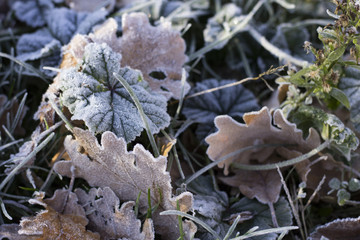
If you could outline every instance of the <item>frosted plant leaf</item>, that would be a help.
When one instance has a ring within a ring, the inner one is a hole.
[[[339,84],[339,88],[342,89],[347,96],[349,100],[350,104],[350,112],[351,114],[350,119],[354,126],[357,131],[360,132],[360,82],[360,78],[359,76],[360,72],[357,68],[347,67],[345,76],[341,79]]]
[[[104,7],[105,7],[108,12],[112,12],[115,6],[115,0],[105,0],[107,1],[99,0],[90,0],[86,1],[80,0],[65,0],[66,4],[72,9],[79,12],[92,12],[100,9]]]
[[[268,147],[250,151],[246,151],[224,161],[217,166],[224,167],[225,176],[229,173],[229,165],[234,162],[245,164],[261,164],[278,162],[282,159],[290,159],[289,153],[282,150],[285,149],[306,153],[320,145],[320,138],[317,132],[311,128],[310,133],[307,139],[303,139],[303,135],[301,130],[297,129],[295,124],[288,122],[283,115],[282,110],[276,110],[272,117],[267,107],[263,107],[260,111],[247,113],[243,116],[245,124],[238,123],[233,119],[226,115],[219,116],[215,118],[215,125],[220,130],[204,139],[209,145],[207,153],[211,160],[215,161],[229,154],[245,147],[261,144],[294,144],[294,146]],[[279,196],[281,188],[281,182],[276,170],[260,171],[248,171],[237,169],[233,177],[221,178],[224,182],[232,186],[237,186],[244,195],[250,198],[256,197],[261,203],[275,203]],[[273,120],[275,125],[271,125]],[[271,187],[267,187],[270,183]],[[279,159],[278,155],[282,156]]]
[[[105,44],[99,44],[93,43],[85,46],[84,61],[81,67],[81,73],[74,68],[67,69],[60,73],[58,87],[62,92],[60,99],[73,115],[71,120],[83,120],[89,129],[95,133],[101,133],[107,131],[113,131],[117,136],[122,137],[128,142],[133,140],[139,136],[144,128],[144,125],[139,113],[131,97],[126,90],[112,73],[116,73],[123,77],[133,89],[143,108],[152,133],[157,133],[163,128],[169,125],[170,118],[166,111],[166,100],[163,96],[152,94],[146,90],[147,85],[139,71],[128,68],[120,68],[121,55],[112,51],[112,49]]]
[[[87,193],[81,189],[76,189],[75,192],[79,199],[79,203],[83,206],[88,215],[89,223],[87,227],[90,231],[98,232],[103,239],[119,239],[146,240],[154,239],[153,229],[151,219],[145,220],[151,222],[146,224],[147,229],[144,229],[144,233],[140,231],[141,225],[141,221],[137,219],[133,210],[135,202],[131,201],[123,203],[120,209],[120,202],[113,191],[110,188],[106,187],[97,189],[93,188]]]
[[[12,6],[13,11],[14,9],[15,15],[19,20],[24,22],[28,25],[32,27],[41,27],[45,25],[46,24],[46,20],[45,20],[47,12],[48,11],[54,7],[53,3],[49,0],[23,0],[19,1],[16,1]]]
[[[53,51],[59,50],[61,47],[61,42],[55,39],[47,28],[42,28],[33,33],[27,34],[23,34],[20,38],[17,44],[17,58],[22,61],[35,60],[47,56],[51,55]],[[60,59],[60,55],[58,58]]]
[[[150,189],[152,207],[159,203],[158,209],[151,215],[153,220],[156,233],[162,235],[163,239],[175,240],[179,237],[178,221],[176,216],[160,216],[159,213],[165,210],[176,210],[176,202],[178,201],[180,206],[180,210],[186,212],[192,207],[193,198],[191,193],[187,192],[183,193],[176,197],[172,197],[172,191],[170,175],[166,170],[166,158],[162,156],[155,158],[140,144],[135,145],[134,150],[130,152],[126,151],[127,145],[123,138],[117,138],[115,134],[111,132],[106,132],[101,135],[101,144],[98,143],[96,137],[90,132],[77,128],[73,128],[77,140],[73,140],[71,136],[67,136],[64,143],[65,148],[72,161],[61,161],[56,163],[54,167],[57,172],[66,176],[71,176],[70,166],[75,166],[75,176],[86,180],[92,187],[109,187],[117,196],[122,201],[135,201],[140,192],[139,211],[142,214],[146,213],[148,206],[148,189]],[[190,239],[196,231],[195,225],[189,221],[184,221],[183,226],[185,234],[185,239]],[[82,148],[87,154],[79,153],[79,148]]]
[[[351,239],[354,240],[359,239],[360,231],[360,217],[356,218],[351,218],[337,219],[324,225],[317,227],[315,231],[310,235],[309,240],[320,240],[324,239],[339,240]]]
[[[123,34],[120,40],[120,52],[123,56],[121,63],[125,66],[129,66],[134,69],[139,69],[153,91],[160,93],[169,98],[179,99],[181,94],[181,81],[182,68],[186,60],[185,49],[185,42],[181,37],[180,32],[172,30],[169,23],[163,23],[156,27],[151,26],[147,17],[144,13],[132,13],[130,14],[124,14],[122,18],[122,24]],[[190,87],[186,82],[183,90],[185,94],[189,91]]]
[[[237,85],[232,87],[226,88],[185,100],[182,112],[187,118],[199,123],[196,133],[199,139],[203,139],[208,135],[216,130],[214,123],[215,116],[226,114],[240,121],[244,113],[260,109],[255,97],[252,93],[241,85]],[[207,79],[197,84],[189,93],[192,94],[213,88],[236,82],[235,80],[224,80],[218,81],[215,79]]]
[[[6,229],[10,230],[13,229],[19,230],[16,232],[12,231],[11,235],[7,234],[12,237],[11,239],[17,240],[28,239],[78,239],[91,240],[100,239],[99,234],[86,230],[87,220],[84,209],[77,202],[77,196],[73,193],[67,190],[57,190],[51,199],[43,200],[44,194],[39,192],[35,199],[30,199],[29,202],[33,204],[39,204],[45,207],[45,210],[38,212],[36,216],[28,217],[23,217],[17,227],[14,225],[8,225]],[[3,236],[3,226],[0,229],[0,240]]]
[[[224,5],[223,5],[222,9],[214,16],[208,19],[208,24],[207,22],[206,28],[203,33],[205,42],[207,44],[214,42],[222,38],[231,32],[235,26],[240,23],[243,17],[242,15],[242,10],[233,3],[229,3]],[[228,40],[223,41],[215,46],[214,49],[220,49],[224,47],[228,42]]]
[[[268,205],[262,204],[257,201],[253,199],[253,200],[244,197],[232,205],[228,209],[223,215],[225,219],[226,218],[237,213],[247,212],[252,215],[252,218],[238,225],[237,231],[244,233],[254,226],[258,226],[260,228],[257,230],[263,230],[273,228],[273,224],[271,214]],[[274,205],[275,212],[278,223],[280,227],[288,226],[292,226],[292,213],[288,202],[282,196]],[[278,239],[278,234],[274,233],[263,235],[256,237],[250,238],[253,240],[274,240]]]

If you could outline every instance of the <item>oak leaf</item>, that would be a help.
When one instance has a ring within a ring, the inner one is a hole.
[[[106,187],[97,189],[93,188],[87,193],[81,189],[76,189],[75,192],[79,200],[79,202],[89,214],[87,216],[89,223],[87,227],[89,229],[100,234],[102,239],[118,239],[147,240],[154,239],[154,233],[151,219],[147,219],[144,224],[143,231],[140,233],[141,221],[136,218],[133,208],[135,206],[135,202],[131,201],[123,203],[119,209],[120,202],[113,191],[110,188]]]
[[[110,187],[121,201],[135,201],[140,193],[139,206],[139,212],[143,214],[146,213],[148,206],[148,189],[150,189],[151,206],[159,205],[152,216],[156,233],[161,234],[164,239],[177,239],[179,235],[178,222],[177,217],[171,216],[160,216],[159,213],[165,210],[177,209],[177,201],[179,204],[180,210],[186,212],[192,207],[193,195],[188,192],[183,193],[176,197],[172,197],[172,188],[170,182],[170,176],[166,169],[166,158],[162,156],[155,158],[140,144],[135,145],[134,150],[130,152],[127,151],[126,142],[121,138],[117,138],[114,133],[110,132],[103,133],[101,139],[101,146],[97,141],[96,137],[90,132],[78,128],[74,128],[74,134],[77,140],[73,140],[71,136],[67,136],[64,143],[66,149],[72,161],[65,161],[57,162],[54,167],[57,172],[66,176],[71,176],[70,167],[75,166],[75,176],[86,180],[91,186],[104,187]],[[183,226],[186,239],[190,239],[196,231],[195,225],[189,221],[184,221]],[[84,150],[85,154],[79,153],[79,148]]]
[[[228,159],[217,165],[224,168],[224,172],[227,176],[229,172],[229,166],[234,162],[245,164],[256,164],[273,163],[292,158],[281,149],[285,149],[305,153],[317,147],[320,143],[320,138],[318,134],[314,129],[310,129],[307,139],[303,138],[301,130],[297,129],[295,125],[286,120],[281,110],[276,110],[271,117],[269,109],[265,107],[260,110],[261,111],[246,113],[243,117],[245,124],[238,123],[233,119],[226,115],[219,116],[215,118],[215,125],[219,130],[205,139],[209,146],[207,153],[210,158],[214,161],[223,157],[242,148],[254,145],[263,144],[284,144],[284,146],[278,147],[268,147],[246,151]],[[232,186],[237,186],[244,195],[250,198],[256,197],[261,203],[275,203],[278,199],[281,188],[281,182],[276,170],[260,171],[253,171],[235,170],[235,176],[221,179]],[[273,120],[274,126],[272,124]]]

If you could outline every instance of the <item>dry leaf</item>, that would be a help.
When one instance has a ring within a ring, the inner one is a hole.
[[[46,240],[54,239],[91,240],[100,239],[99,234],[87,231],[85,227],[87,225],[88,221],[85,215],[85,211],[77,202],[78,200],[76,194],[66,190],[57,190],[51,199],[43,200],[44,193],[38,193],[35,199],[30,199],[29,202],[33,204],[39,204],[45,207],[46,209],[40,212],[35,217],[23,217],[19,225],[6,225],[5,227],[1,226],[0,231],[0,238],[5,237],[15,240],[29,239]]]
[[[149,240],[154,239],[154,233],[151,219],[145,220],[150,223],[144,225],[142,234],[140,230],[141,226],[141,221],[136,218],[133,208],[135,206],[135,202],[131,201],[123,203],[119,210],[120,202],[113,191],[107,187],[103,189],[99,188],[99,189],[92,188],[88,193],[81,189],[76,189],[75,192],[79,199],[79,202],[89,214],[87,217],[89,220],[88,229],[89,229],[100,234],[102,239],[116,239],[123,238],[135,240]]]
[[[317,227],[314,233],[311,234],[309,240],[327,240],[325,239],[334,240],[360,240],[360,217],[356,218],[352,218],[338,219],[324,225]],[[324,237],[326,238],[321,238]]]
[[[267,107],[263,107],[260,111],[247,113],[243,117],[245,124],[238,123],[230,117],[226,115],[216,117],[215,124],[219,131],[207,137],[206,141],[209,145],[207,153],[213,161],[217,160],[244,147],[261,144],[284,144],[284,146],[278,147],[274,147],[258,148],[244,152],[222,162],[217,166],[224,167],[225,176],[229,173],[229,165],[234,162],[245,164],[260,164],[277,162],[291,158],[284,149],[305,153],[320,145],[320,138],[318,134],[314,129],[310,129],[308,138],[304,140],[302,135],[302,131],[297,129],[295,124],[288,122],[283,115],[282,110],[276,110],[272,117]],[[280,179],[275,170],[267,171],[251,171],[235,170],[235,177],[223,178],[224,181],[232,186],[238,186],[243,194],[250,198],[256,197],[261,203],[273,203],[277,201],[281,188],[281,184]],[[293,146],[285,146],[285,144],[290,144]],[[271,124],[273,120],[275,127]],[[278,155],[282,156],[279,159]]]
[[[159,204],[157,210],[153,213],[152,218],[154,222],[156,233],[161,234],[164,239],[177,239],[179,235],[178,222],[177,217],[171,216],[160,216],[159,213],[165,210],[176,209],[177,200],[181,211],[187,212],[192,206],[193,197],[191,193],[186,192],[176,197],[172,197],[172,188],[170,182],[170,176],[166,169],[166,158],[162,156],[155,159],[142,145],[137,144],[132,152],[127,151],[125,142],[122,138],[118,138],[111,132],[102,133],[101,146],[91,132],[82,130],[74,127],[75,141],[70,136],[66,137],[64,145],[72,161],[63,161],[56,163],[54,167],[57,172],[63,175],[71,176],[70,167],[75,166],[75,175],[86,180],[91,186],[106,187],[110,187],[121,201],[135,201],[140,192],[139,209],[140,213],[146,213],[148,207],[147,198],[148,189],[150,189],[152,206]],[[196,231],[196,227],[192,222],[184,221],[183,226],[186,239],[190,239]],[[80,153],[81,147],[87,154]]]
[[[175,80],[180,80],[182,68],[186,60],[185,49],[185,43],[178,31],[172,30],[169,23],[164,23],[156,27],[151,26],[147,17],[144,13],[133,13],[128,15],[124,14],[122,18],[122,23],[123,35],[120,41],[120,52],[122,55],[122,65],[127,65],[134,69],[138,69],[143,73],[144,77],[148,82],[153,91],[158,92],[168,97],[180,98],[181,91],[181,82]],[[157,78],[150,76],[156,72],[160,72],[159,77]],[[186,94],[190,89],[189,85],[184,85]]]

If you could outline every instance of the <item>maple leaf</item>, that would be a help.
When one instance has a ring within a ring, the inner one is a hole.
[[[238,123],[229,116],[226,115],[215,117],[215,124],[219,131],[209,136],[204,140],[210,145],[207,151],[208,156],[214,161],[223,157],[242,148],[254,145],[263,144],[285,144],[281,147],[270,147],[246,151],[224,161],[217,165],[224,168],[224,172],[226,176],[229,172],[229,166],[234,162],[245,164],[259,164],[279,162],[282,160],[290,159],[286,153],[281,149],[288,149],[302,153],[306,153],[320,145],[320,138],[317,132],[311,128],[307,139],[303,138],[301,130],[297,129],[295,125],[286,120],[281,110],[276,110],[271,118],[268,108],[264,107],[260,111],[247,113],[243,117],[245,124]],[[281,181],[279,176],[275,170],[261,171],[256,171],[234,170],[234,177],[222,178],[224,182],[232,186],[237,186],[244,195],[250,198],[256,197],[261,203],[275,203],[278,199],[281,188]],[[273,120],[275,125],[271,125]],[[281,159],[276,155],[281,155]]]
[[[335,240],[356,240],[360,239],[360,217],[356,218],[353,218],[337,219],[324,225],[317,227],[315,231],[310,235],[309,240],[324,240],[328,239]]]
[[[76,140],[73,140],[70,135],[65,138],[64,146],[72,161],[60,161],[55,164],[54,169],[59,173],[66,176],[71,176],[70,167],[75,166],[75,176],[85,179],[91,186],[104,187],[110,187],[121,201],[133,201],[137,199],[139,193],[141,193],[139,201],[139,211],[143,214],[147,212],[148,204],[148,190],[150,189],[151,206],[159,205],[152,216],[156,233],[161,234],[164,239],[177,239],[179,235],[178,222],[177,217],[171,216],[160,216],[159,213],[165,210],[175,210],[178,202],[181,211],[187,212],[192,206],[193,197],[191,193],[187,192],[183,193],[176,197],[172,197],[172,191],[170,175],[166,170],[166,158],[162,156],[155,158],[140,144],[135,145],[134,150],[129,153],[126,148],[126,142],[121,138],[117,138],[115,134],[111,132],[106,132],[102,134],[101,141],[101,146],[97,141],[96,137],[91,132],[76,128],[73,129]],[[184,221],[183,228],[185,233],[186,239],[190,239],[196,231],[195,225],[189,221]],[[83,154],[77,151],[80,147],[88,154]]]
[[[106,187],[97,189],[93,188],[87,193],[81,189],[76,189],[75,192],[79,200],[79,202],[89,214],[87,216],[89,223],[87,227],[89,229],[100,234],[102,239],[117,239],[122,238],[136,240],[147,240],[154,239],[154,233],[151,219],[147,219],[144,224],[144,229],[142,233],[140,231],[141,221],[136,218],[133,208],[135,206],[135,202],[131,201],[123,203],[120,209],[119,208],[120,202],[113,191],[110,188]]]

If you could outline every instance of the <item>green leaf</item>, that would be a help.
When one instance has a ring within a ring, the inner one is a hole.
[[[349,100],[350,106],[350,119],[354,126],[357,131],[360,132],[360,69],[354,68],[355,67],[350,67],[345,70],[345,75],[346,76],[341,79],[338,87],[345,93]]]
[[[304,76],[306,74],[312,70],[310,67],[307,67],[302,69],[293,75],[292,75],[288,81],[291,83],[301,87],[305,87],[309,85],[307,82],[307,81]]]
[[[294,122],[298,127],[306,132],[308,131],[309,127],[313,127],[320,131],[323,139],[328,139],[332,141],[331,147],[337,150],[349,160],[350,160],[350,154],[351,150],[356,150],[359,144],[359,140],[351,129],[347,128],[339,118],[332,114],[327,113],[320,109],[314,107],[302,105],[296,111],[292,111],[290,117],[290,121]]]
[[[83,120],[88,128],[93,132],[97,134],[107,131],[112,131],[119,137],[123,137],[128,143],[140,135],[144,128],[144,124],[136,106],[128,92],[126,90],[114,76],[113,72],[122,76],[132,88],[141,103],[152,133],[157,133],[162,129],[169,125],[170,118],[166,111],[167,102],[165,97],[149,92],[147,82],[143,81],[141,72],[130,68],[120,68],[121,55],[115,52],[105,44],[94,44],[86,45],[84,55],[84,63],[80,66],[81,72],[74,68],[63,71],[60,75],[59,87],[62,92],[60,99],[73,115],[71,120]]]
[[[336,61],[343,56],[343,55],[345,51],[347,46],[345,45],[344,45],[340,47],[336,49],[337,50],[331,52],[329,56],[327,57],[326,62],[329,63]]]
[[[332,88],[329,94],[337,100],[342,104],[348,109],[350,110],[350,104],[349,100],[346,95],[343,91],[337,88]]]

